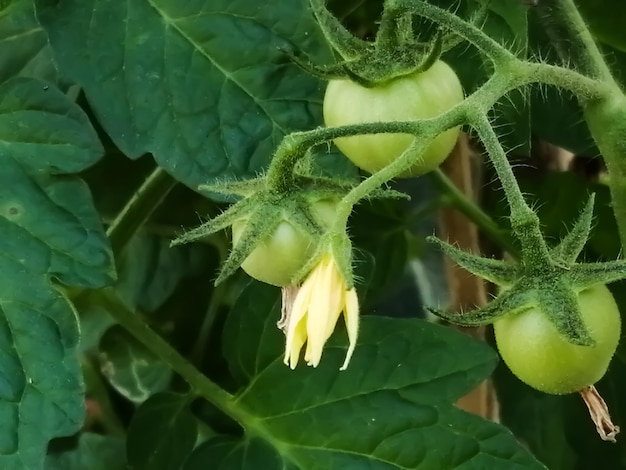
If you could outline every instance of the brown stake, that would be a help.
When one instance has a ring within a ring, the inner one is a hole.
[[[463,311],[486,305],[488,299],[485,282],[481,279],[467,272],[446,258],[446,268],[450,294],[450,309],[456,311]],[[478,160],[476,155],[471,149],[466,135],[462,133],[459,138],[456,146],[441,168],[454,184],[465,194],[470,198],[474,198],[475,177]],[[460,249],[476,253],[480,252],[478,233],[476,226],[463,215],[453,208],[444,208],[440,213],[440,235],[443,240],[448,240]],[[498,411],[494,393],[490,382],[486,381],[458,401],[457,406],[464,410],[492,420],[497,420]],[[456,327],[478,338],[484,339],[484,328],[470,328]]]

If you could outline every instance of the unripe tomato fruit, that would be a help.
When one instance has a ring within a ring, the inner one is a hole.
[[[596,342],[595,346],[579,346],[571,343],[557,331],[555,327],[538,307],[515,314],[506,315],[493,323],[498,350],[502,358],[509,368],[519,379],[537,390],[552,394],[565,394],[579,391],[595,383],[603,377],[619,342],[621,327],[621,318],[613,296],[606,286],[598,284],[578,294],[578,301],[584,322],[592,337]]]
[[[462,86],[455,72],[445,63],[438,60],[426,71],[413,73],[370,88],[346,79],[331,80],[328,84],[323,105],[324,122],[327,127],[335,127],[356,124],[377,122],[410,121],[435,117],[449,110],[464,99]],[[369,134],[336,139],[335,144],[356,166],[370,173],[377,172],[399,157],[410,145],[416,137],[408,134]],[[428,172],[439,166],[451,152],[459,136],[459,128],[452,128],[437,136],[424,153],[421,160],[400,176],[404,177],[417,176]]]
[[[257,280],[276,286],[286,286],[290,284],[294,276],[314,254],[316,241],[299,227],[289,222],[288,214],[283,214],[283,219],[271,236],[256,246],[241,266],[246,273]],[[322,227],[329,227],[334,220],[337,202],[333,200],[321,200],[312,204],[311,209],[313,216]],[[243,218],[232,224],[232,235],[233,245],[237,244],[247,223],[248,218]]]

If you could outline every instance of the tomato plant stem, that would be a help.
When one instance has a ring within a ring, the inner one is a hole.
[[[186,381],[195,393],[211,402],[222,411],[243,425],[251,420],[246,413],[235,405],[232,395],[227,392],[203,374],[157,333],[149,327],[144,320],[121,300],[113,288],[107,288],[96,292],[94,300],[104,307],[122,326],[149,350],[169,366]]]
[[[626,118],[626,97],[620,90],[613,93],[608,93],[604,99],[589,103],[585,108],[585,117],[592,135],[606,163],[609,174],[608,180],[611,193],[611,201],[620,234],[622,248],[626,250]]]
[[[511,225],[516,238],[520,241],[522,250],[522,258],[526,264],[540,267],[549,262],[550,257],[540,229],[540,223],[538,217],[525,201],[506,155],[493,129],[486,116],[478,115],[472,120],[471,125],[475,128],[494,166],[506,195],[510,207],[511,219]]]
[[[178,182],[161,168],[157,167],[148,177],[127,203],[110,225],[107,231],[108,236],[114,253],[119,256],[129,241],[146,221],[167,195]]]
[[[626,250],[626,162],[623,157],[626,153],[626,97],[616,81],[573,0],[557,0],[552,7],[554,16],[568,29],[570,37],[579,42],[578,55],[586,72],[599,81],[598,89],[602,95],[581,101],[591,133],[607,165],[613,208],[620,234],[622,248]],[[581,99],[580,93],[576,96]]]

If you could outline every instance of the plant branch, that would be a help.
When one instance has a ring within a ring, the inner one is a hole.
[[[542,235],[538,217],[525,201],[504,150],[486,115],[476,113],[470,116],[470,125],[476,130],[495,169],[504,191],[510,208],[513,233],[520,242],[522,247],[522,259],[531,265],[539,267],[549,262],[550,258],[549,252]]]
[[[146,221],[177,183],[174,179],[161,168],[157,167],[149,176],[113,221],[107,230],[107,235],[109,238],[114,253],[119,256],[122,252],[129,241]]]
[[[527,84],[538,83],[555,86],[572,92],[583,105],[587,102],[599,99],[609,91],[606,84],[597,80],[588,77],[574,70],[545,63],[538,63],[526,61],[520,61],[511,65],[512,73],[524,78],[524,80]]]
[[[159,335],[146,324],[143,319],[120,299],[113,288],[105,288],[94,293],[95,300],[107,310],[119,323],[123,327],[149,350],[162,360],[185,380],[196,394],[208,400],[221,410],[243,425],[250,423],[250,417],[241,409],[234,405],[233,396],[217,385],[198,370]]]

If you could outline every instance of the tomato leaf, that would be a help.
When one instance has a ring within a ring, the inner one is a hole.
[[[224,328],[224,351],[232,372],[243,385],[232,404],[252,417],[249,434],[239,440],[218,438],[208,441],[194,452],[188,462],[200,462],[199,455],[210,456],[223,464],[236,464],[237,468],[305,468],[309,469],[340,468],[454,468],[463,465],[469,468],[544,468],[512,438],[506,429],[456,409],[451,404],[484,378],[495,365],[496,356],[490,348],[455,330],[419,320],[367,317],[362,320],[358,348],[347,371],[338,371],[345,354],[346,341],[340,330],[329,340],[320,366],[314,370],[302,364],[293,372],[282,363],[284,336],[273,324],[279,318],[277,289],[252,282],[238,298]],[[257,459],[265,459],[262,466]]]
[[[609,0],[574,0],[584,18],[588,24],[594,36],[602,42],[607,44],[616,49],[626,52],[626,40],[623,29],[626,22],[626,3]]]
[[[0,338],[2,381],[0,404],[3,431],[0,435],[0,468],[41,468],[49,439],[74,433],[81,427],[84,416],[84,402],[82,378],[77,355],[79,332],[75,313],[67,299],[52,280],[68,285],[95,288],[111,283],[115,276],[111,253],[99,217],[92,204],[88,188],[81,180],[68,174],[80,171],[92,164],[101,156],[102,149],[95,133],[82,111],[59,91],[37,80],[15,77],[0,85],[0,239]]]
[[[76,448],[56,453],[49,454],[45,463],[45,470],[127,470],[125,447],[125,443],[123,439],[90,433],[85,433],[80,435]]]
[[[48,44],[46,34],[36,20],[32,1],[26,0],[9,0],[0,3],[0,83],[12,77],[23,76],[48,80],[52,82],[56,81],[56,71],[52,59],[51,50]]]
[[[38,16],[49,36],[55,57],[63,72],[82,87],[100,122],[119,148],[132,159],[151,152],[160,165],[180,181],[194,189],[218,177],[251,177],[264,168],[281,138],[290,131],[314,127],[321,122],[321,84],[289,62],[281,48],[302,48],[315,53],[321,61],[331,57],[305,0],[259,2],[251,0],[217,0],[212,2],[159,0],[137,2],[84,0],[64,0],[52,3],[37,0]]]
[[[119,326],[114,326],[105,333],[100,341],[99,356],[102,372],[112,386],[122,395],[132,402],[141,403],[157,392],[163,391],[167,387],[172,375],[169,367],[160,360],[133,337]]]
[[[127,439],[127,452],[129,464],[131,468],[142,470],[176,470],[180,469],[184,460],[191,451],[196,442],[197,426],[195,419],[191,414],[188,407],[189,402],[186,396],[175,394],[170,392],[155,394],[142,404],[135,413],[129,427]]]

